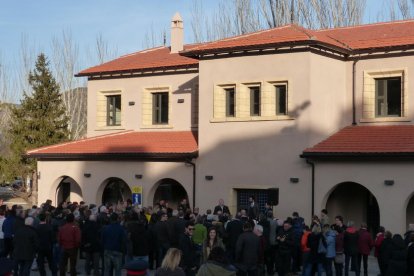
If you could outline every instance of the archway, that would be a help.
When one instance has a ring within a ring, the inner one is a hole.
[[[169,207],[173,209],[177,209],[178,205],[181,200],[185,198],[188,203],[188,195],[184,187],[177,181],[173,179],[167,178],[159,181],[155,184],[156,190],[154,194],[153,203],[154,206],[159,203],[160,200],[167,200],[169,204]]]
[[[126,182],[119,178],[114,177],[110,177],[112,178],[107,179],[103,184],[105,188],[104,189],[102,195],[102,204],[110,204],[117,203],[120,201],[125,201],[128,199],[132,199],[132,193],[130,188]]]
[[[325,208],[328,210],[332,223],[336,215],[341,215],[344,219],[344,224],[351,220],[355,222],[355,226],[359,227],[362,222],[366,222],[368,226],[368,230],[372,233],[376,233],[380,224],[380,216],[378,203],[374,195],[366,188],[358,183],[350,182],[346,182],[337,185],[332,191],[329,196]]]
[[[414,193],[409,200],[407,205],[406,214],[406,229],[408,228],[408,224],[410,224],[414,223]]]
[[[74,202],[75,201],[79,201],[83,200],[82,191],[82,190],[78,183],[72,178],[68,176],[63,176],[58,185],[56,189],[55,198],[57,204],[59,204],[66,201],[66,202],[70,201]]]

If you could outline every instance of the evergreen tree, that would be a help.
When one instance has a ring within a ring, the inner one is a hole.
[[[68,119],[65,115],[65,111],[58,85],[49,68],[49,63],[45,55],[42,52],[38,57],[35,65],[35,69],[29,74],[29,83],[32,88],[33,92],[30,96],[25,92],[19,106],[13,107],[8,134],[11,144],[11,148],[12,154],[3,162],[7,169],[9,175],[20,176],[24,176],[35,170],[36,165],[35,160],[28,160],[25,156],[26,151],[32,149],[62,142],[68,139]]]

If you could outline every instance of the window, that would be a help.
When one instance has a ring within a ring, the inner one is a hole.
[[[235,115],[235,88],[227,88],[226,90],[225,88],[226,104],[226,117],[234,117]]]
[[[287,115],[287,85],[285,84],[281,85],[275,85],[276,101],[276,115]]]
[[[106,115],[107,121],[107,126],[120,126],[121,124],[121,95],[111,95],[106,97],[107,103]]]
[[[152,95],[153,99],[153,113],[152,111],[153,117],[153,124],[168,124],[168,117],[169,109],[168,111],[169,105],[169,97],[168,92],[162,92],[160,93],[153,93]]]
[[[402,117],[402,104],[401,81],[401,77],[394,77],[392,78],[381,78],[375,79],[375,111],[376,117]]]
[[[260,116],[261,110],[260,105],[261,107],[261,100],[260,87],[256,86],[257,87],[250,87],[250,116]]]

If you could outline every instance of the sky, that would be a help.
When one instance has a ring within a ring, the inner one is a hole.
[[[156,34],[160,34],[165,30],[168,37],[171,17],[178,11],[184,20],[185,38],[186,43],[193,42],[191,26],[191,8],[194,0],[60,0],[37,0],[33,1],[13,0],[2,0],[0,7],[0,65],[15,71],[20,65],[21,60],[19,56],[21,52],[22,39],[26,41],[25,46],[36,53],[45,52],[47,56],[51,55],[51,42],[54,37],[61,38],[63,31],[71,34],[73,40],[78,46],[78,50],[82,60],[81,69],[94,65],[91,53],[97,37],[100,33],[112,50],[116,48],[117,56],[144,49],[146,38],[153,28]],[[364,23],[375,21],[377,12],[383,0],[367,0],[367,11]],[[212,13],[217,7],[220,0],[202,0],[205,15]]]

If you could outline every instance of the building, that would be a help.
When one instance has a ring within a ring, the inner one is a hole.
[[[294,24],[203,44],[183,45],[183,21],[177,13],[172,19],[171,47],[161,47],[130,54],[80,72],[77,76],[88,77],[88,139],[31,150],[28,155],[38,160],[39,203],[49,198],[56,202],[67,199],[101,203],[131,198],[131,192],[142,189],[143,205],[152,205],[162,198],[168,199],[173,206],[182,198],[188,198],[190,203],[205,210],[214,206],[219,198],[223,198],[233,212],[247,205],[247,197],[254,194],[261,207],[268,201],[274,201],[276,216],[283,218],[297,211],[307,219],[324,208],[328,209],[331,219],[338,214],[358,223],[366,221],[373,230],[380,224],[395,232],[403,232],[407,223],[414,220],[413,180],[414,148],[413,102],[414,84],[409,74],[414,71],[414,20],[313,31]]]

